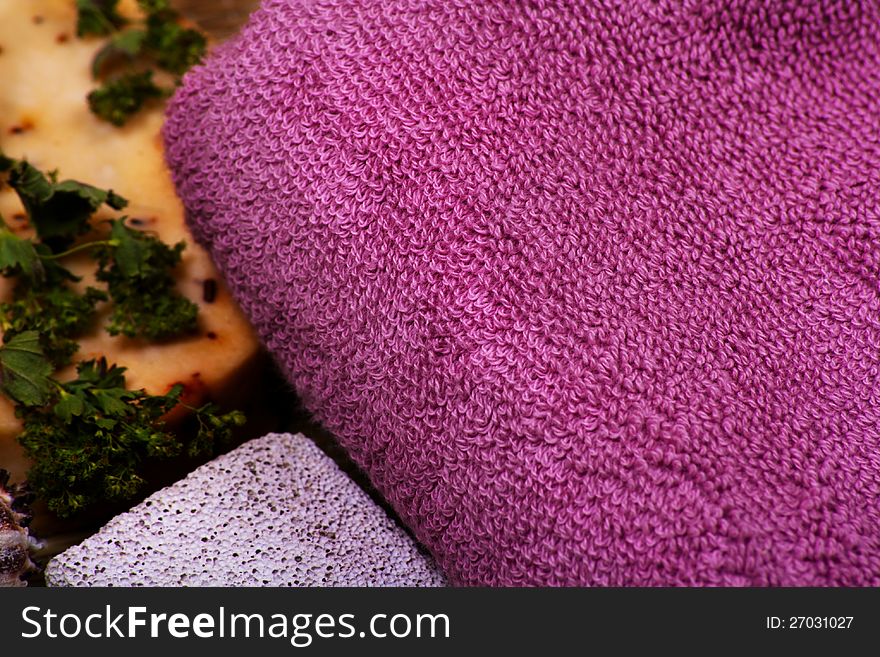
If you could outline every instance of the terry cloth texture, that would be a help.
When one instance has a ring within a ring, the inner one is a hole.
[[[530,0],[266,0],[241,34],[188,76],[168,109],[167,156],[196,234],[211,249],[235,294],[311,411],[335,433],[455,583],[493,585],[839,585],[880,584],[880,11],[877,3],[848,0],[558,1]]]

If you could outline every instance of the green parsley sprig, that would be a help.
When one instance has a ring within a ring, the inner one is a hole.
[[[76,32],[79,37],[90,35],[105,36],[125,25],[126,21],[118,12],[117,7],[120,0],[76,0],[78,15]]]
[[[191,456],[211,453],[217,446],[229,440],[235,428],[244,424],[244,415],[236,410],[222,415],[214,404],[208,404],[200,408],[188,407],[198,419],[199,430],[186,445],[166,427],[163,417],[181,402],[182,385],[174,385],[165,395],[149,395],[144,390],[127,390],[123,368],[108,364],[106,359],[84,361],[77,365],[77,379],[63,383],[50,377],[52,366],[40,351],[38,334],[32,331],[18,335],[0,349],[0,371],[3,392],[18,403],[16,413],[23,419],[24,430],[19,439],[32,463],[27,477],[31,488],[60,517],[71,516],[99,502],[129,500],[146,484],[141,474],[143,464],[152,459],[173,457],[185,452]]]
[[[96,210],[105,204],[117,210],[126,208],[128,201],[110,190],[104,190],[72,180],[57,181],[57,171],[52,171],[46,175],[24,160],[17,161],[4,157],[0,171],[8,171],[8,183],[17,193],[39,238],[44,241],[68,242],[89,230],[88,220]]]
[[[91,287],[81,294],[70,285],[80,279],[60,264],[62,258],[78,251],[88,251],[98,264],[96,279],[105,283],[113,305],[107,331],[112,335],[121,334],[131,338],[166,339],[193,332],[197,326],[197,306],[177,292],[172,272],[179,263],[185,246],[183,242],[170,247],[152,236],[127,226],[124,217],[110,222],[109,237],[79,243],[71,248],[77,239],[90,230],[92,215],[103,205],[119,210],[127,206],[127,200],[110,190],[104,190],[76,181],[66,180],[59,183],[55,172],[45,175],[27,162],[5,158],[1,163],[8,171],[7,183],[16,191],[36,232],[36,241],[19,237],[0,219],[0,273],[18,278],[13,300],[0,305],[0,321],[8,337],[30,329],[39,332],[45,352],[58,367],[68,363],[75,350],[75,338],[90,325],[97,303],[108,300],[108,294]]]
[[[173,386],[164,396],[126,389],[124,370],[101,359],[78,363],[76,380],[63,382],[52,377],[55,371],[70,362],[78,348],[77,339],[92,325],[99,302],[111,303],[108,334],[164,340],[193,331],[197,324],[197,306],[176,291],[172,271],[180,263],[184,242],[169,247],[154,236],[128,227],[123,217],[109,221],[107,236],[83,241],[91,229],[94,213],[104,205],[120,211],[128,202],[113,192],[70,180],[58,182],[56,173],[44,174],[25,161],[0,155],[0,173],[17,193],[36,234],[33,239],[19,236],[0,216],[0,275],[16,280],[11,300],[0,305],[0,320],[5,344],[0,349],[0,390],[16,404],[16,414],[24,420],[24,430],[19,439],[33,465],[27,476],[35,492],[61,517],[74,514],[99,501],[130,499],[143,487],[142,465],[151,459],[187,453],[193,456],[210,452],[246,420],[241,412],[222,413],[214,403],[192,408],[181,401],[182,385]],[[85,252],[96,261],[96,279],[107,285],[107,291],[89,286],[81,293],[71,285],[80,279],[60,263],[76,252]],[[188,443],[183,443],[166,428],[163,417],[178,404],[188,408],[199,427]]]
[[[168,92],[154,83],[152,70],[141,72],[129,72],[106,82],[98,88],[88,94],[87,101],[91,112],[99,118],[118,127],[122,126],[148,102],[153,99],[158,99],[166,96]]]
[[[181,26],[179,15],[167,0],[137,0],[145,19],[131,26],[119,17],[117,10],[118,0],[99,2],[95,0],[81,0],[78,4],[79,15],[78,23],[94,29],[78,30],[80,36],[92,34],[111,37],[93,58],[92,75],[103,83],[88,95],[88,106],[96,116],[117,126],[121,126],[151,100],[168,96],[173,90],[158,85],[153,79],[154,69],[163,70],[179,78],[192,66],[200,62],[206,51],[207,40],[199,31]],[[121,69],[122,73],[112,76],[105,76],[106,71]]]
[[[177,292],[171,272],[179,264],[184,246],[183,241],[170,247],[151,235],[129,228],[122,218],[111,222],[110,239],[95,250],[99,266],[97,280],[107,283],[109,294],[113,302],[113,309],[106,330],[112,335],[122,334],[128,337],[143,337],[153,340],[172,338],[182,333],[194,331],[197,325],[197,306]]]

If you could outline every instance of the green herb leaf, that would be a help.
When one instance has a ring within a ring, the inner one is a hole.
[[[50,376],[53,370],[52,366],[43,354],[38,333],[34,331],[28,331],[8,339],[5,345],[0,348],[0,376],[2,380],[0,386],[7,396],[26,407],[40,406],[49,402],[54,391]]]
[[[86,404],[81,396],[69,393],[65,390],[62,390],[60,399],[52,411],[62,420],[68,423],[72,421],[74,417],[81,417],[86,410]]]
[[[101,205],[106,204],[117,210],[124,208],[127,204],[126,200],[111,190],[104,190],[82,183],[70,180],[56,182],[54,172],[47,177],[25,160],[14,162],[9,172],[9,184],[17,193],[40,239],[45,240],[58,239],[63,243],[68,242],[77,236],[88,231],[90,217]]]
[[[146,44],[156,58],[156,62],[161,68],[177,75],[181,75],[194,65],[200,62],[206,50],[207,43],[205,37],[198,31],[182,27],[176,20],[169,20],[163,15],[150,15],[147,20],[147,27]]]
[[[0,215],[0,273],[6,277],[21,274],[30,279],[41,279],[45,273],[43,267],[34,245],[31,241],[19,237],[12,232]]]
[[[198,307],[177,292],[172,271],[179,264],[185,245],[182,241],[171,248],[151,235],[129,228],[121,218],[112,222],[110,236],[116,247],[102,247],[95,252],[99,263],[97,279],[107,283],[110,297],[114,304],[107,330],[112,335],[122,334],[128,337],[143,337],[155,340],[165,339],[194,331],[197,326]]]
[[[53,191],[53,181],[47,178],[44,174],[24,160],[17,160],[8,168],[9,176],[8,183],[18,194],[28,214],[32,214],[33,209],[42,205],[51,198]]]
[[[246,415],[240,411],[232,411],[225,414],[220,414],[220,409],[216,404],[208,403],[194,411],[199,427],[196,437],[190,444],[187,452],[192,456],[209,451],[216,446],[226,444],[231,440],[235,429],[242,426],[246,423]]]
[[[61,412],[65,414],[81,407],[80,413],[103,414],[110,416],[125,416],[129,411],[127,402],[139,397],[137,393],[125,389],[124,368],[113,365],[109,367],[105,359],[87,361],[79,364],[77,370],[79,376],[76,380],[64,385],[65,392],[79,400],[78,404],[70,405]],[[56,404],[55,413],[60,413]]]
[[[144,483],[138,471],[146,458],[172,456],[180,453],[181,445],[165,427],[161,418],[179,402],[175,395],[151,396],[143,391],[125,390],[124,368],[109,366],[104,359],[80,363],[76,380],[61,385],[60,399],[54,406],[26,409],[23,413],[25,429],[19,440],[33,464],[27,478],[35,491],[58,515],[67,516],[100,501],[128,499],[136,494]]]
[[[96,116],[117,126],[121,126],[148,101],[164,97],[166,92],[154,83],[152,70],[138,73],[127,73],[118,78],[107,82],[90,93],[87,98],[90,109]]]
[[[123,219],[111,222],[110,239],[117,244],[113,255],[113,259],[121,274],[127,278],[150,276],[149,265],[151,251],[159,248],[157,244],[158,240],[146,234],[129,228]],[[168,266],[175,266],[180,259],[172,256],[157,254],[159,260],[164,258]]]
[[[104,36],[109,34],[124,25],[126,21],[117,11],[118,0],[77,0],[76,4],[78,13],[77,22],[77,36],[82,37],[88,35]]]
[[[61,367],[69,363],[78,349],[77,339],[94,321],[97,303],[107,300],[107,294],[90,286],[82,295],[56,278],[62,275],[51,272],[42,285],[20,284],[16,286],[13,300],[0,304],[0,319],[6,338],[28,332],[34,332],[38,334],[42,349],[48,360],[56,367]]]

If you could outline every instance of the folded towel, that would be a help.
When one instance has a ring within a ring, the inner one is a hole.
[[[434,563],[419,550],[409,536],[316,446],[302,435],[272,434],[249,442],[203,466],[179,482],[156,493],[135,508],[113,519],[94,536],[54,558],[47,567],[47,582],[52,586],[440,586],[446,582]]]
[[[265,0],[242,33],[188,75],[170,106],[165,136],[170,164],[196,234],[211,249],[235,294],[308,407],[340,440],[456,584],[719,585],[880,585],[880,14],[877,3],[825,0],[616,0]]]

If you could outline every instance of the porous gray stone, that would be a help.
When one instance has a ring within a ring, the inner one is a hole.
[[[446,580],[429,557],[422,553],[410,537],[311,441],[302,435],[268,434],[210,462],[177,483],[158,492],[133,509],[114,518],[96,534],[51,560],[46,571],[47,584],[56,586],[443,586]]]

